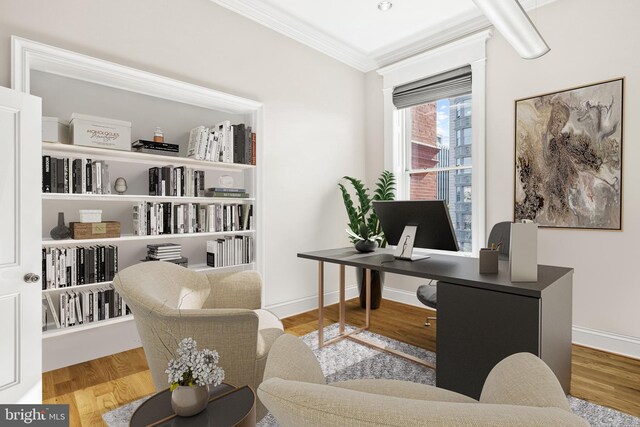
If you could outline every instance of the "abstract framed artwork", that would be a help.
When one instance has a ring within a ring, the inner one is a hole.
[[[623,106],[624,78],[616,79],[515,101],[515,167],[514,218],[516,222],[525,219],[534,220],[540,227],[555,228],[622,230],[622,176]]]

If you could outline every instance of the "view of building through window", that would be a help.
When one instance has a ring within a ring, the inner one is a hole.
[[[472,189],[471,172],[472,161],[471,152],[472,135],[471,128],[471,94],[440,100],[408,108],[406,116],[409,138],[407,150],[409,156],[406,169],[409,176],[409,200],[445,200],[448,206],[452,222],[454,226],[461,251],[468,252],[472,251],[471,232],[472,205],[471,200]]]

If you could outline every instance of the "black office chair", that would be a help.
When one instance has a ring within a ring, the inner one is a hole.
[[[505,221],[494,225],[490,233],[488,241],[488,248],[493,244],[498,248],[499,254],[498,256],[500,260],[509,260],[509,254],[511,222]],[[434,285],[430,282],[429,284],[419,286],[417,290],[417,297],[421,303],[430,308],[437,310],[437,281]],[[431,326],[431,320],[436,320],[436,317],[430,317],[432,316],[426,318],[425,326]]]

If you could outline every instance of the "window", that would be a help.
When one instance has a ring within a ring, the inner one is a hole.
[[[406,157],[405,164],[405,180],[408,184],[408,192],[403,197],[410,200],[446,200],[451,218],[461,251],[470,252],[472,248],[472,189],[471,174],[473,166],[471,152],[472,132],[470,120],[464,122],[457,119],[465,116],[466,111],[470,111],[471,95],[464,94],[464,102],[467,106],[461,115],[459,97],[439,99],[435,101],[404,108],[405,146]]]
[[[484,116],[481,111],[475,112],[473,108],[485,106],[486,92],[486,41],[492,34],[488,31],[483,31],[449,44],[377,70],[383,78],[384,112],[384,167],[397,175],[398,199],[438,199],[445,200],[450,210],[452,222],[457,234],[462,250],[476,253],[485,243],[485,185],[484,156],[485,136],[481,126]],[[431,110],[427,130],[418,132],[421,138],[416,138],[413,132],[412,110],[420,107]]]

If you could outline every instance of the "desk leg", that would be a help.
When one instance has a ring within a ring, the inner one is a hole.
[[[322,348],[324,344],[324,317],[323,313],[324,305],[324,262],[319,260],[318,269],[318,302],[319,318],[318,341],[318,348]]]
[[[343,334],[345,330],[345,314],[346,309],[345,305],[345,266],[341,264],[339,267],[339,328],[339,333]]]
[[[365,329],[369,329],[370,325],[371,300],[371,269],[365,269],[366,303],[365,325]]]

